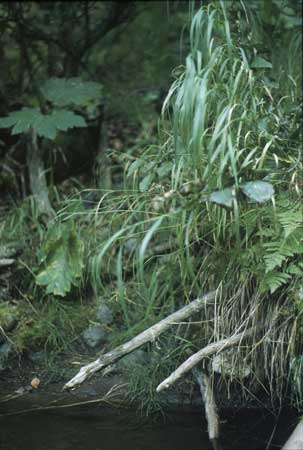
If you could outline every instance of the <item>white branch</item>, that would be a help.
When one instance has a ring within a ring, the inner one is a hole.
[[[198,352],[194,354],[183,363],[167,378],[157,387],[157,393],[169,387],[173,384],[187,372],[189,371],[203,359],[212,355],[220,352],[236,345],[240,343],[244,337],[250,336],[255,329],[249,329],[243,332],[219,341],[208,345],[202,349]]]
[[[205,413],[208,425],[208,434],[214,450],[219,448],[219,444],[220,422],[218,412],[212,385],[209,377],[206,372],[201,370],[197,370],[197,368],[193,368],[192,372],[193,372],[195,378],[199,385],[202,398],[204,403]]]
[[[91,375],[105,367],[115,362],[148,342],[152,342],[161,334],[167,330],[172,326],[181,322],[195,313],[199,311],[204,307],[208,307],[214,303],[216,295],[216,291],[213,291],[193,301],[141,333],[126,343],[119,346],[113,350],[99,357],[98,359],[87,365],[82,367],[76,375],[69,381],[65,384],[64,389],[70,389],[80,384]]]

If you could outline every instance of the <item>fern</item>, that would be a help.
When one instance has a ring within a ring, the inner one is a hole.
[[[300,246],[300,241],[292,237],[292,239],[287,240],[279,240],[275,242],[267,243],[264,244],[264,247],[267,252],[264,257],[266,272],[267,273],[271,271],[277,267],[281,267],[282,263],[286,261],[289,258],[293,257],[294,255],[302,253],[303,248],[302,247],[302,242]]]
[[[270,272],[272,273],[267,273],[262,281],[261,286],[261,290],[265,292],[268,288],[270,291],[270,293],[274,293],[277,289],[287,282],[291,277],[291,275],[287,273],[275,272]]]
[[[284,235],[286,239],[293,231],[294,231],[303,225],[303,209],[301,205],[298,205],[298,208],[289,209],[285,211],[278,213],[277,216],[279,222],[282,226],[284,230]]]

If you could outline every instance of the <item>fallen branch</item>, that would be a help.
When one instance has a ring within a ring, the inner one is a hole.
[[[76,375],[64,385],[64,389],[70,389],[80,384],[91,375],[105,367],[115,362],[148,342],[153,342],[161,334],[167,330],[172,326],[181,322],[195,313],[199,311],[204,307],[210,306],[214,303],[216,295],[216,291],[213,291],[193,301],[179,310],[144,331],[126,343],[119,346],[113,350],[99,357],[98,359],[87,365],[82,367]]]
[[[282,450],[301,450],[303,447],[303,420],[302,418],[296,427],[283,447]]]
[[[212,355],[220,352],[234,346],[238,344],[245,338],[251,335],[254,330],[252,328],[243,332],[219,341],[208,345],[202,349],[198,352],[194,354],[183,363],[167,378],[163,382],[159,384],[156,390],[159,392],[169,387],[173,384],[187,372],[191,370],[195,366],[203,359]]]
[[[205,413],[208,425],[208,431],[209,439],[211,443],[214,450],[220,450],[219,435],[219,417],[216,404],[215,397],[211,383],[209,377],[205,371],[199,370],[197,368],[193,368],[192,372],[199,386],[205,409]]]

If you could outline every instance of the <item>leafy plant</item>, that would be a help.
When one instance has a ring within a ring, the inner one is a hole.
[[[74,113],[74,112],[64,109],[58,110],[54,110],[48,114],[44,114],[37,108],[29,108],[25,107],[18,111],[10,113],[7,118],[0,119],[0,128],[4,128],[13,127],[11,134],[13,135],[25,133],[31,128],[35,130],[38,136],[54,140],[56,137],[58,131],[66,131],[71,128],[76,127],[86,127],[87,125],[83,117]]]
[[[39,260],[40,268],[36,278],[36,284],[46,286],[46,292],[50,294],[61,296],[65,296],[71,289],[71,285],[79,286],[83,268],[83,258],[84,246],[83,241],[79,238],[71,221],[61,224],[53,225],[48,232],[41,250]]]
[[[121,193],[109,195],[95,211],[94,227],[111,227],[109,236],[101,240],[91,264],[92,281],[96,289],[100,289],[105,271],[100,261],[116,261],[120,269],[115,281],[123,310],[127,305],[127,320],[143,320],[146,311],[162,314],[203,292],[223,286],[215,316],[198,327],[195,337],[187,330],[190,342],[206,342],[228,335],[244,323],[255,325],[268,335],[260,341],[258,336],[249,352],[255,380],[269,386],[271,393],[283,398],[284,381],[292,357],[297,358],[298,350],[291,346],[296,339],[296,309],[294,293],[302,281],[302,241],[301,210],[298,203],[302,187],[300,152],[299,148],[300,134],[298,126],[300,118],[298,97],[290,96],[284,106],[284,86],[272,85],[268,80],[273,78],[274,65],[268,54],[253,54],[252,48],[239,45],[239,35],[228,16],[232,2],[219,2],[199,9],[192,19],[190,31],[190,47],[185,66],[179,68],[174,82],[165,101],[163,118],[164,138],[162,146],[149,148],[126,168],[126,189]],[[130,309],[132,300],[125,302],[126,282],[131,275],[136,292],[136,319]],[[132,254],[126,255],[127,243],[135,241]],[[239,349],[235,359],[244,357]],[[251,6],[241,2],[243,8]],[[177,334],[176,339],[185,339]]]
[[[33,108],[25,107],[18,111],[11,112],[8,117],[0,119],[0,128],[9,128],[13,127],[11,134],[14,135],[24,133],[31,129],[35,130],[38,136],[54,140],[58,131],[66,131],[71,128],[78,127],[87,127],[84,117],[62,107],[75,105],[85,107],[95,102],[99,103],[101,99],[102,87],[99,83],[89,82],[84,82],[79,79],[69,79],[53,78],[46,81],[41,88],[41,92],[46,100],[58,107],[45,113],[38,108]]]

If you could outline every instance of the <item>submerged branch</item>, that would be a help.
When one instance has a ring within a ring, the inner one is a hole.
[[[193,368],[192,372],[196,380],[199,385],[202,398],[204,403],[205,413],[208,425],[208,434],[214,450],[220,450],[219,435],[220,432],[219,428],[220,422],[216,403],[212,385],[209,377],[206,371],[198,370],[197,368]]]
[[[161,334],[167,330],[172,326],[179,323],[193,314],[199,311],[204,307],[210,306],[214,303],[216,296],[216,291],[213,291],[193,301],[179,310],[173,313],[167,317],[136,336],[128,342],[117,347],[113,350],[101,356],[96,360],[80,369],[76,376],[65,384],[64,389],[70,389],[80,384],[84,381],[91,375],[105,367],[115,362],[148,342],[153,342]]]
[[[157,388],[157,392],[159,392],[170,387],[173,384],[187,372],[197,365],[201,360],[214,354],[222,351],[234,346],[238,344],[245,338],[249,336],[253,333],[254,329],[252,328],[243,332],[221,340],[208,345],[202,349],[198,352],[194,354],[183,363],[167,378],[163,382],[159,384]]]

